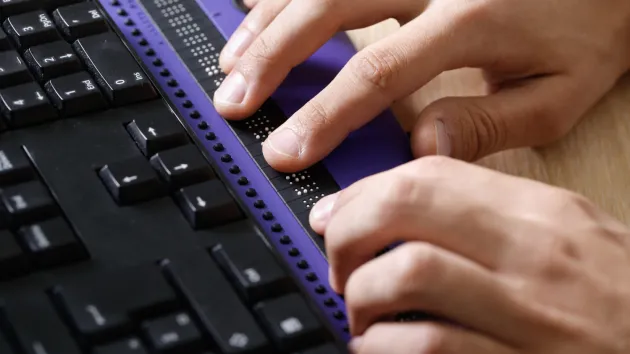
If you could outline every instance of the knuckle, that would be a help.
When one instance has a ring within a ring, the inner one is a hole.
[[[469,135],[461,140],[468,144],[466,151],[468,154],[467,158],[470,160],[475,160],[497,150],[506,145],[507,135],[507,129],[505,120],[498,116],[499,112],[489,112],[487,108],[483,108],[479,105],[473,103],[464,105],[463,104],[464,116],[468,118],[468,123],[474,129],[466,129]]]
[[[243,57],[239,64],[240,64],[243,71],[251,71],[260,70],[256,68],[261,65],[274,65],[278,60],[278,52],[273,49],[277,47],[272,43],[268,37],[261,35],[254,41]]]
[[[402,299],[410,297],[415,298],[421,295],[431,287],[432,280],[440,276],[441,264],[439,256],[436,250],[432,247],[426,244],[420,243],[408,244],[400,246],[400,248],[395,267],[397,270],[395,274],[395,281],[399,288],[397,290]]]
[[[418,339],[422,339],[420,343],[419,349],[419,353],[426,354],[442,354],[448,352],[447,350],[449,347],[450,340],[449,336],[447,332],[444,328],[437,325],[432,324],[428,324],[422,327],[419,332]]]
[[[298,115],[298,119],[296,121],[300,126],[304,132],[309,131],[319,131],[319,128],[325,127],[330,125],[331,119],[331,115],[324,105],[315,99],[309,102],[304,108],[304,114]]]
[[[392,82],[396,79],[401,67],[404,65],[401,61],[402,56],[391,49],[382,49],[366,48],[351,60],[349,64],[350,71],[356,80],[362,84],[366,84],[384,94],[392,85]]]

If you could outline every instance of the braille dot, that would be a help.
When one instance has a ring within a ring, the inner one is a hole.
[[[178,89],[175,93],[175,96],[181,98],[186,96],[185,90],[184,92],[182,89]]]
[[[168,69],[164,69],[160,71],[160,75],[164,77],[168,77],[170,75],[170,71]]]
[[[201,117],[201,114],[197,111],[196,110],[190,113],[190,117],[194,119],[197,119]]]
[[[189,100],[187,100],[182,104],[184,108],[191,108],[193,107],[193,103]]]
[[[328,291],[327,290],[323,285],[318,285],[315,289],[315,291],[319,294],[324,294]]]
[[[333,307],[337,305],[336,304],[335,300],[331,298],[328,298],[324,300],[324,304],[329,307]]]
[[[230,167],[229,172],[233,174],[237,174],[240,173],[240,168],[236,165],[232,165],[234,166]]]
[[[272,213],[268,211],[264,213],[263,214],[263,219],[269,221],[269,220],[273,220],[274,218],[274,217],[273,213]]]
[[[204,130],[209,128],[209,126],[207,122],[203,121],[202,121],[198,124],[198,128]]]
[[[237,182],[238,182],[239,185],[244,186],[248,184],[249,184],[249,180],[246,177],[242,176],[244,177],[240,177]]]
[[[280,239],[280,243],[286,245],[290,244],[291,242],[291,240],[289,236],[285,235],[283,235]]]
[[[136,28],[137,29],[135,29],[130,33],[134,36],[138,36],[141,35],[141,31],[140,30]]]
[[[265,207],[265,205],[264,201],[260,200],[258,200],[254,202],[254,206],[259,209],[261,209]]]
[[[299,255],[300,253],[298,249],[296,248],[291,248],[288,253],[290,256],[295,257]]]
[[[281,225],[276,223],[271,226],[271,230],[274,232],[281,232],[283,229]]]
[[[144,38],[143,38],[138,42],[141,46],[145,46],[148,45],[148,41]]]
[[[333,311],[333,315],[336,319],[341,320],[345,319],[345,316],[343,312],[338,310],[334,312]]]
[[[176,80],[172,79],[170,79],[167,83],[169,87],[174,87],[178,86],[178,82]]]
[[[316,274],[312,272],[311,272],[306,275],[307,282],[308,281],[312,282],[317,280],[318,278]]]
[[[309,266],[308,262],[304,260],[300,260],[297,264],[297,266],[301,269],[307,269]]]
[[[220,143],[218,143],[214,145],[213,148],[215,151],[219,152],[224,150],[224,146]]]
[[[216,134],[213,132],[208,132],[205,137],[206,137],[206,139],[211,141],[216,139]]]
[[[232,161],[233,160],[231,156],[232,155],[226,154],[221,157],[221,161],[227,163]],[[242,177],[240,178],[244,178],[246,177]]]
[[[152,49],[151,48],[147,50],[146,50],[145,54],[149,56],[153,56],[157,53]]]

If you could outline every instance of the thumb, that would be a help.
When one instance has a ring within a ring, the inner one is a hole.
[[[584,104],[576,104],[579,100],[579,91],[567,76],[548,76],[539,78],[522,85],[503,89],[489,96],[473,97],[448,97],[436,101],[423,110],[412,132],[412,147],[416,157],[439,154],[471,162],[496,152],[514,148],[546,145],[564,136],[574,125],[587,108]]]

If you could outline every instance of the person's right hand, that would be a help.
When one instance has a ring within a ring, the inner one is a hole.
[[[351,132],[371,120],[394,101],[411,94],[443,71],[465,67],[481,67],[491,88],[489,96],[479,97],[447,98],[433,103],[423,111],[412,133],[412,144],[416,156],[439,154],[470,161],[504,149],[543,145],[564,136],[588,109],[604,95],[630,66],[630,1],[626,0],[477,0],[259,0],[229,41],[220,58],[221,67],[229,74],[215,96],[215,105],[220,114],[229,119],[243,118],[252,114],[271,95],[293,67],[304,61],[338,31],[364,27],[393,17],[403,25],[396,33],[364,49],[354,56],[332,83],[274,132],[264,144],[263,152],[270,165],[280,171],[291,172],[303,169],[325,157]]]

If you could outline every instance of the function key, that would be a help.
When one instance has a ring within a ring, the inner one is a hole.
[[[115,105],[119,106],[155,98],[157,94],[150,81],[126,47],[115,34],[110,32],[88,37],[77,40],[74,44],[74,48],[87,65],[88,68],[105,93],[108,99]]]
[[[182,188],[176,195],[177,201],[181,209],[193,228],[200,229],[219,226],[242,219],[243,215],[238,205],[226,188],[219,180],[213,180],[204,183]]]
[[[148,352],[145,348],[140,339],[135,337],[133,337],[124,340],[101,346],[95,348],[92,352],[94,354],[148,354]]]
[[[10,126],[15,128],[28,126],[52,120],[57,118],[57,112],[44,92],[37,83],[29,83],[0,90],[0,111]]]
[[[87,72],[81,72],[79,73],[54,79],[45,84],[45,88],[52,101],[54,106],[60,111],[63,116],[67,117],[105,109],[108,104],[92,78]]]
[[[127,130],[144,155],[148,157],[153,155],[158,152],[186,144],[189,142],[187,134],[175,116],[169,113],[163,116],[136,119],[127,125]]]
[[[4,29],[0,28],[0,51],[3,51],[8,50],[12,48],[9,37],[6,34],[3,30]]]
[[[292,351],[318,344],[326,339],[326,332],[325,328],[310,308],[306,301],[299,294],[291,294],[258,304],[255,308],[256,311],[271,332],[276,343],[284,351]]]
[[[154,351],[158,353],[196,353],[203,348],[203,343],[201,334],[188,314],[184,313],[180,313],[151,321],[143,324],[144,333]]]
[[[78,261],[86,258],[86,254],[82,245],[79,241],[74,233],[64,219],[57,218],[39,223],[22,227],[18,231],[19,239],[29,252],[35,263],[41,267],[55,266]]]
[[[26,61],[36,75],[37,79],[41,81],[46,81],[56,77],[73,73],[81,70],[81,63],[69,44],[63,41],[59,41],[51,43],[33,47],[27,50],[24,55]]]
[[[36,11],[10,17],[4,22],[4,27],[7,32],[22,50],[32,46],[61,39],[60,35],[57,31],[53,21],[45,11]]]
[[[16,241],[13,235],[8,230],[0,231],[0,280],[8,279],[26,273],[28,269],[28,263],[26,255],[23,253],[21,248]]]
[[[132,158],[104,166],[99,172],[100,177],[107,188],[116,201],[121,205],[127,205],[162,196],[164,191],[161,183],[157,175],[151,167],[149,163],[143,158]]]
[[[57,210],[56,204],[43,184],[37,181],[33,181],[9,187],[0,191],[0,198],[5,214],[6,212],[14,225],[24,225],[36,221],[45,219],[56,214]]]
[[[14,146],[0,145],[0,185],[4,185],[4,186],[28,181],[35,177],[35,171],[24,151],[19,146]]]
[[[16,51],[8,51],[4,52],[0,52],[0,88],[4,88],[32,81],[32,78],[27,66]]]
[[[36,10],[41,4],[41,0],[2,0],[0,3],[0,20],[3,20],[10,16],[30,11]]]
[[[75,40],[79,38],[101,33],[109,31],[103,15],[93,2],[83,2],[77,4],[59,8],[53,12],[53,17],[65,37],[69,40]]]
[[[207,161],[195,145],[190,144],[181,147],[161,152],[153,156],[150,161],[153,167],[158,171],[161,176],[171,187],[180,188],[193,184],[198,183],[215,178],[214,172]]]

